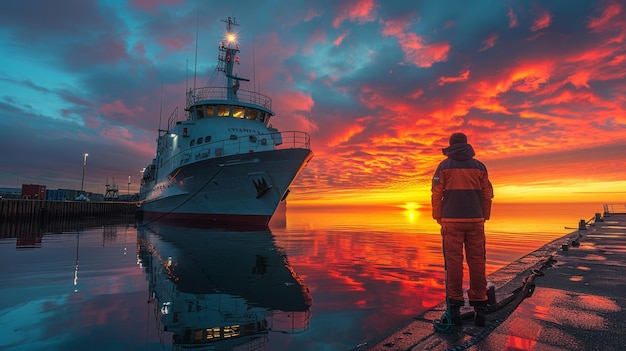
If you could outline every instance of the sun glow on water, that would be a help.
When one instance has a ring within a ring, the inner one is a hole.
[[[406,202],[402,207],[407,211],[415,211],[421,208],[420,204],[413,202]]]

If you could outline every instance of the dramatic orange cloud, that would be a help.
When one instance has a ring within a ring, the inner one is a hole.
[[[446,60],[451,46],[447,43],[443,42],[426,44],[424,39],[412,32],[408,31],[411,23],[398,20],[391,20],[384,23],[382,34],[386,36],[391,36],[397,38],[407,61],[411,62],[419,67],[431,67],[434,63]]]
[[[455,77],[440,77],[438,81],[438,85],[443,85],[449,83],[459,82],[463,82],[468,80],[470,74],[470,70],[467,70]]]
[[[544,12],[540,14],[531,27],[532,32],[533,31],[538,31],[549,27],[551,21],[551,17],[549,13]]]
[[[496,34],[494,34],[492,35],[484,41],[484,45],[480,50],[480,51],[484,51],[495,46],[495,44],[499,36]]]
[[[336,28],[340,26],[342,22],[347,20],[351,21],[368,22],[373,21],[376,17],[374,11],[376,7],[374,0],[359,0],[355,3],[346,3],[338,9],[338,14],[335,18],[332,25]]]

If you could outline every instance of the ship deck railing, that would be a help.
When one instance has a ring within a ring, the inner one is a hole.
[[[284,131],[256,135],[238,136],[232,135],[231,138],[202,144],[185,150],[174,155],[169,159],[164,162],[162,168],[171,171],[183,165],[206,159],[248,153],[287,149],[310,149],[310,137],[307,133],[299,131]]]
[[[239,102],[248,103],[261,106],[269,110],[271,110],[272,101],[270,97],[257,92],[239,89],[236,94],[236,101],[232,101],[229,96],[228,91],[229,91],[228,87],[203,87],[190,90],[187,94],[186,105],[186,109],[188,109],[194,104],[199,101],[206,100],[224,100],[229,102],[227,103]]]

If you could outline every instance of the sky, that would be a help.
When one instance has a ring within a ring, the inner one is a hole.
[[[105,0],[7,0],[0,3],[0,187],[19,187],[23,184],[43,184],[49,189],[80,189],[86,152],[84,190],[104,194],[106,183],[117,183],[121,194],[138,192],[140,172],[154,158],[157,130],[177,106],[182,112],[186,87],[207,85],[216,72],[218,44],[223,38],[225,18],[234,17],[238,23],[240,54],[239,75],[252,79],[240,88],[258,91],[273,98],[274,128],[309,132],[314,157],[293,185],[287,202],[305,205],[349,204],[430,204],[431,178],[452,133],[465,132],[479,159],[487,166],[495,193],[494,202],[587,202],[626,203],[626,3],[617,0],[487,1],[312,0],[308,1]]]

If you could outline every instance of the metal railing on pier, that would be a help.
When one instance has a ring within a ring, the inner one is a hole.
[[[622,214],[626,213],[626,204],[605,204],[603,205],[604,211],[604,216],[610,216],[610,214]]]

